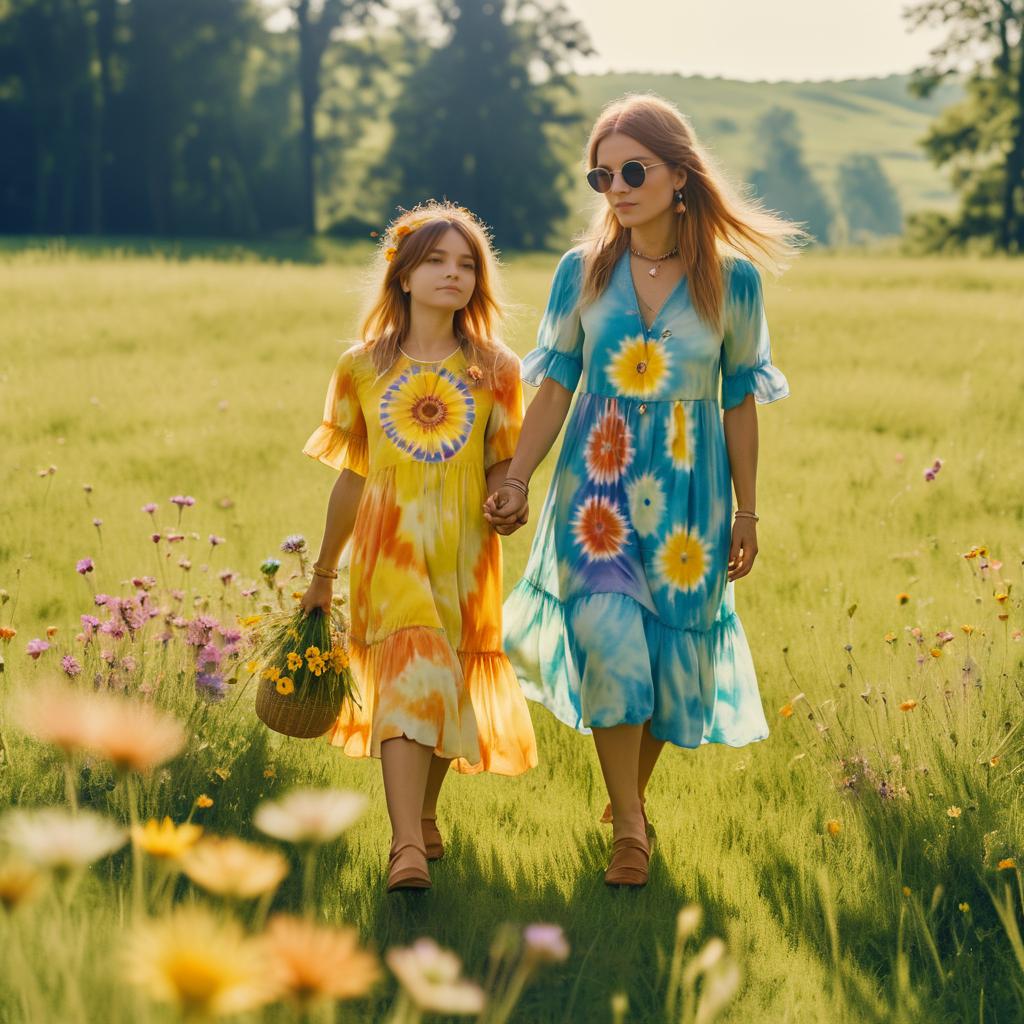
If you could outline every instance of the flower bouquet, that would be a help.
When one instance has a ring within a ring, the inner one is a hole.
[[[265,619],[256,641],[256,659],[260,674],[255,706],[258,717],[270,728],[285,735],[301,738],[322,736],[334,722],[345,700],[356,700],[346,644],[347,624],[340,608],[333,607],[329,614],[318,608],[272,614]]]

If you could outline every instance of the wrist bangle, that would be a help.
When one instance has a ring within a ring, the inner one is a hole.
[[[755,512],[744,510],[737,510],[733,513],[735,517],[751,518],[755,521],[759,521],[759,517]]]
[[[506,477],[503,482],[503,486],[510,486],[517,490],[521,491],[525,496],[529,496],[529,489],[527,484],[517,478],[512,478]]]
[[[312,570],[314,575],[331,579],[338,579],[338,573],[337,569],[329,569],[322,567],[315,563],[313,563]]]

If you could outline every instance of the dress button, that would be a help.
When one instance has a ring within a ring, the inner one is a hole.
[[[662,332],[661,337],[662,340],[666,340],[672,336],[672,331],[667,329]]]
[[[642,415],[646,413],[647,407],[646,403],[641,403],[638,407],[638,412]]]

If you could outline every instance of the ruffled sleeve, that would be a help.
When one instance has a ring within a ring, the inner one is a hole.
[[[756,267],[748,260],[736,259],[729,276],[722,350],[722,408],[728,409],[739,405],[748,394],[753,394],[756,402],[764,404],[789,396],[789,385],[783,373],[772,364],[769,333],[764,310],[761,277]]]
[[[322,423],[310,436],[303,448],[303,453],[339,471],[347,469],[363,477],[368,473],[368,447],[366,425],[358,394],[357,351],[351,348],[341,356],[333,373],[327,391]]]
[[[496,464],[513,457],[523,422],[524,406],[520,361],[514,353],[508,352],[495,368],[493,390],[493,405],[488,418],[485,435],[484,471]]]
[[[580,298],[582,283],[583,256],[580,250],[574,249],[564,254],[556,269],[546,309],[538,332],[537,347],[526,356],[523,362],[522,379],[537,387],[548,376],[571,392],[575,390],[582,372],[582,355],[584,334],[580,318]]]

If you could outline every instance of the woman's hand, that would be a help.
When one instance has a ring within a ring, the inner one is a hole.
[[[747,575],[751,570],[757,554],[756,520],[745,516],[734,519],[728,567],[728,581],[733,581]]]
[[[314,607],[319,607],[326,613],[330,613],[333,590],[333,582],[330,578],[314,575],[307,590],[301,599],[300,604],[303,611],[309,613]]]
[[[528,497],[515,487],[501,487],[490,495],[484,505],[484,516],[497,533],[504,535],[510,535],[527,523],[529,514]]]

